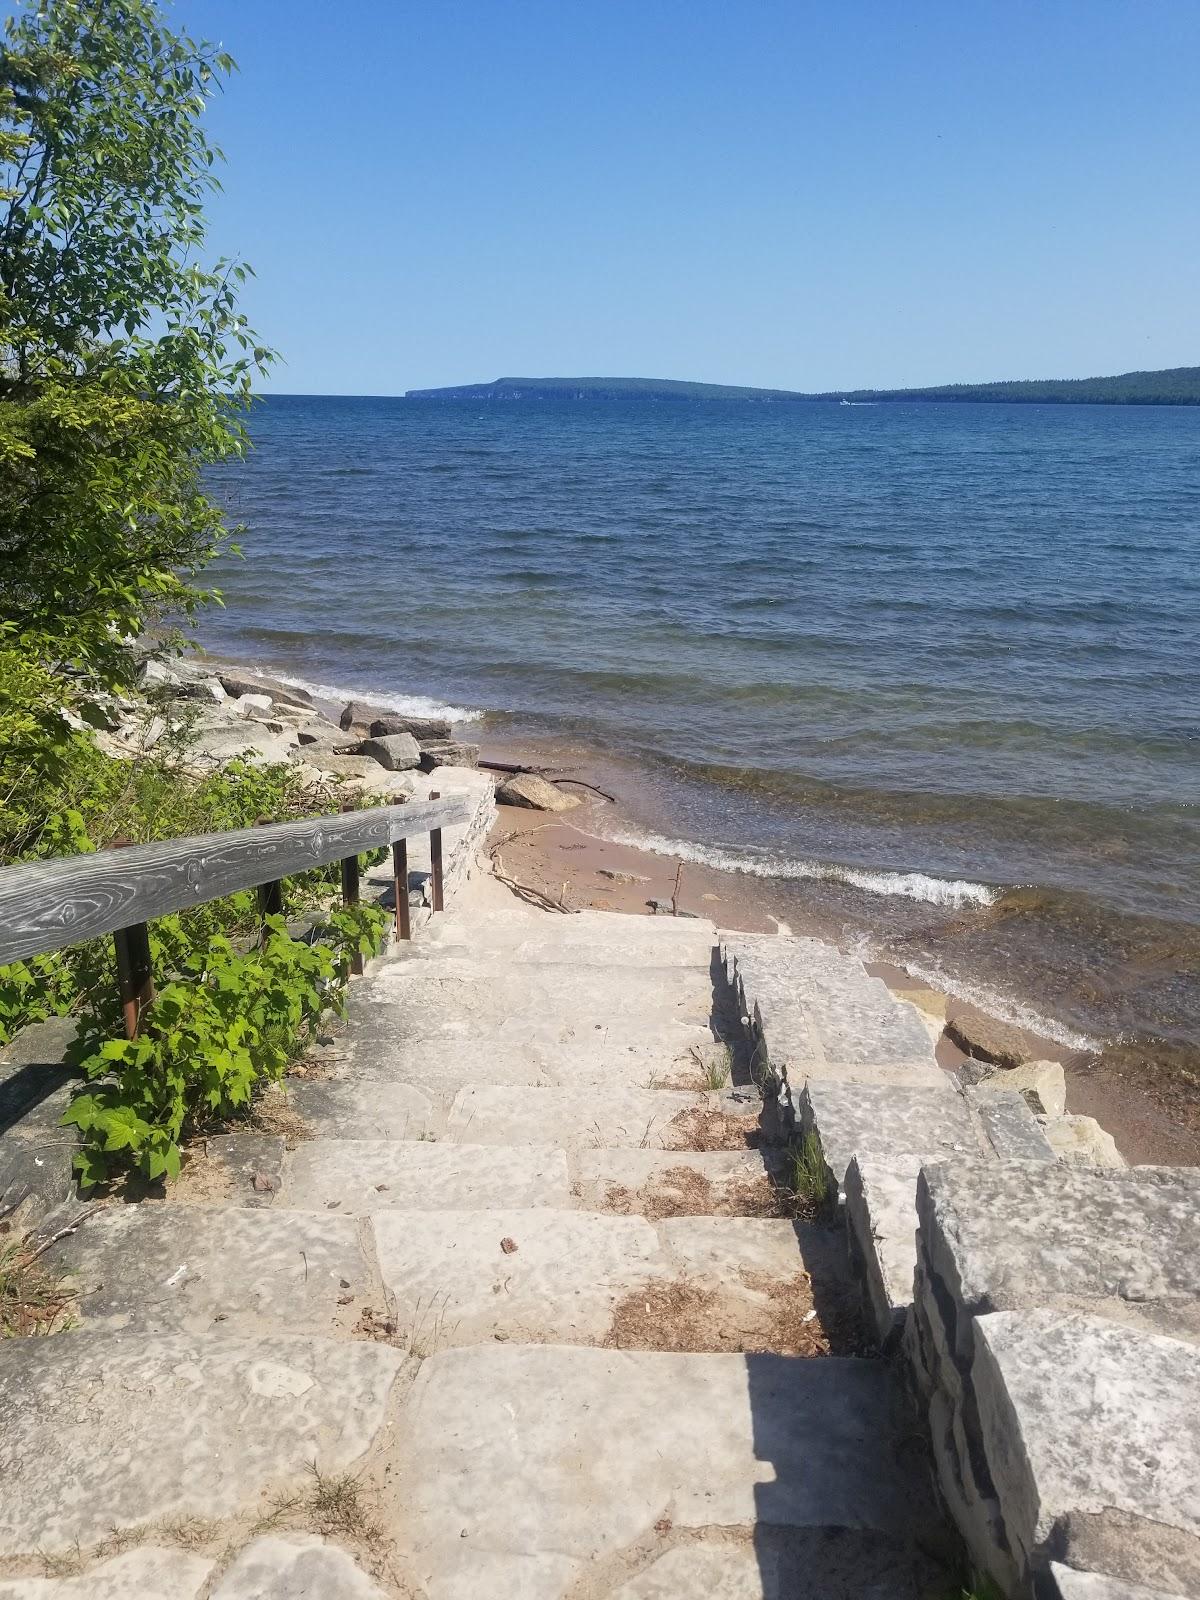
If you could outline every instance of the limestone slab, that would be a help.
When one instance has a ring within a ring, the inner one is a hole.
[[[966,1096],[980,1122],[985,1138],[999,1160],[1026,1160],[1054,1162],[1057,1157],[1041,1126],[1023,1096],[1015,1090],[992,1090],[982,1095],[971,1089],[966,1089]]]
[[[319,1140],[299,1146],[290,1159],[280,1204],[293,1210],[323,1211],[335,1204],[343,1214],[362,1214],[388,1209],[417,1210],[528,1206],[565,1207],[572,1203],[565,1153],[540,1147],[476,1146],[413,1141],[355,1140]]]
[[[1051,1119],[1046,1124],[1046,1135],[1060,1161],[1081,1167],[1124,1168],[1126,1164],[1112,1136],[1092,1117],[1069,1114]]]
[[[929,1268],[953,1300],[971,1314],[1026,1307],[1088,1310],[1177,1336],[1200,1340],[1200,1255],[1196,1248],[1200,1198],[1200,1171],[1185,1168],[1141,1167],[1117,1170],[1075,1168],[1061,1164],[956,1162],[928,1166],[919,1183],[917,1204]],[[969,1356],[969,1330],[959,1318],[959,1355]]]
[[[288,1100],[300,1115],[310,1122],[318,1136],[348,1139],[420,1139],[440,1125],[438,1110],[431,1095],[414,1085],[355,1078],[323,1080],[289,1079],[287,1085]]]
[[[139,1600],[196,1600],[214,1564],[211,1559],[174,1549],[145,1547],[125,1553],[88,1569],[86,1573],[70,1578],[36,1578],[0,1579],[0,1600],[128,1600],[133,1595]]]
[[[1052,1558],[1128,1581],[1188,1593],[1200,1586],[1200,1433],[1181,1422],[1200,1413],[1200,1351],[1193,1345],[1080,1314],[1033,1311],[995,1313],[978,1319],[972,1379],[982,1441],[1009,1543],[1024,1574]]]
[[[405,1358],[382,1344],[280,1336],[148,1335],[80,1331],[53,1338],[5,1341],[0,1347],[0,1408],[5,1418],[0,1457],[5,1493],[0,1499],[0,1557],[94,1545],[112,1530],[178,1517],[221,1518],[311,1470],[314,1461],[326,1473],[345,1471],[367,1450],[383,1422],[385,1402]]]
[[[702,1529],[849,1528],[920,1537],[931,1518],[905,1447],[894,1377],[883,1365],[857,1360],[662,1354],[607,1350],[492,1345],[446,1352],[425,1361],[404,1414],[396,1502],[405,1509],[398,1535],[410,1569],[430,1600],[484,1594],[491,1600],[560,1600],[576,1578],[668,1522],[678,1537]]]
[[[1188,1600],[1185,1596],[1149,1589],[1139,1584],[1133,1584],[1098,1573],[1080,1571],[1052,1562],[1049,1571],[1052,1587],[1047,1600]]]
[[[800,1099],[801,1126],[805,1134],[816,1134],[832,1183],[841,1189],[849,1162],[855,1154],[876,1156],[888,1161],[915,1155],[928,1159],[981,1154],[980,1140],[971,1121],[965,1102],[950,1078],[936,1087],[904,1087],[808,1081]]]
[[[387,1594],[367,1575],[347,1552],[321,1537],[262,1536],[241,1552],[213,1590],[210,1600],[387,1600]]]
[[[947,1570],[900,1538],[839,1528],[815,1530],[759,1527],[751,1538],[733,1541],[716,1536],[711,1540],[675,1544],[648,1564],[634,1577],[609,1593],[605,1600],[928,1600],[934,1595],[955,1593]]]
[[[773,1191],[770,1151],[665,1151],[645,1149],[582,1149],[571,1157],[572,1187],[580,1203],[588,1209],[645,1212],[649,1208],[658,1215],[754,1212],[755,1204],[768,1207]]]
[[[1054,1061],[1031,1061],[1014,1068],[989,1068],[986,1076],[977,1081],[976,1087],[981,1092],[1002,1092],[1014,1090],[1021,1094],[1035,1114],[1051,1117],[1062,1117],[1066,1111],[1066,1097],[1065,1074],[1062,1064]]]
[[[517,1144],[524,1142],[569,1149],[614,1147],[669,1148],[682,1139],[678,1117],[722,1103],[718,1097],[673,1090],[533,1088],[466,1085],[456,1097],[447,1123],[446,1138],[462,1143]]]
[[[865,1155],[852,1158],[845,1177],[846,1217],[851,1259],[861,1280],[870,1324],[881,1347],[890,1348],[899,1336],[912,1303],[917,1256],[917,1232],[916,1191],[921,1162],[918,1156],[901,1156],[890,1161]]]
[[[346,1320],[338,1301],[348,1292],[361,1296],[370,1280],[352,1217],[247,1210],[216,1205],[143,1204],[106,1207],[46,1254],[49,1265],[68,1275],[77,1293],[80,1319],[85,1327],[202,1333],[218,1326],[230,1333],[263,1331],[329,1333]]]

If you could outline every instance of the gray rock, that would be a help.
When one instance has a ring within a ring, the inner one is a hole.
[[[221,672],[220,681],[226,693],[233,699],[248,695],[267,695],[273,702],[313,710],[314,704],[312,696],[302,689],[265,676],[254,676]]]
[[[72,1163],[80,1135],[77,1129],[61,1127],[61,1119],[83,1079],[65,1063],[76,1036],[77,1023],[71,1018],[52,1018],[26,1027],[0,1051],[0,1216],[8,1233],[16,1236],[40,1227],[47,1231],[79,1210]]]
[[[242,722],[196,729],[190,740],[192,756],[219,761],[241,759],[267,764],[285,764],[298,743],[293,729],[281,734],[274,734],[262,723],[247,719]]]
[[[1005,1067],[1017,1067],[1031,1058],[1032,1051],[1024,1033],[1020,1028],[984,1014],[967,1012],[948,1018],[945,1027],[946,1035],[969,1056]]]
[[[352,1217],[238,1209],[222,1205],[144,1204],[107,1207],[46,1253],[47,1265],[72,1279],[84,1328],[136,1328],[144,1332],[204,1332],[219,1325],[225,1333],[330,1333],[354,1319],[347,1296],[363,1297],[371,1282]]]
[[[421,744],[421,768],[426,771],[432,771],[446,766],[461,767],[474,767],[478,764],[480,753],[480,745],[451,741]]]
[[[537,774],[521,773],[510,777],[497,786],[496,797],[498,803],[517,807],[537,809],[553,812],[562,812],[574,808],[580,804],[579,798],[564,791]]]
[[[401,733],[408,733],[414,736],[422,746],[431,741],[447,741],[451,739],[452,725],[448,720],[439,718],[426,718],[397,713],[389,713],[374,718],[370,723],[369,733],[373,739]]]
[[[348,734],[333,724],[322,719],[311,719],[297,724],[296,732],[301,747],[315,746],[330,753],[354,753],[361,741],[352,733]],[[314,759],[311,755],[305,759]]]
[[[914,1155],[934,1161],[954,1155],[981,1155],[981,1145],[962,1096],[947,1075],[942,1086],[905,1087],[867,1083],[843,1083],[812,1079],[806,1084],[798,1105],[802,1132],[816,1134],[832,1186],[840,1191],[852,1157],[872,1155],[890,1164]]]
[[[1142,1167],[1119,1170],[1077,1169],[1060,1164],[954,1162],[925,1167],[916,1191],[923,1251],[942,1294],[962,1310],[955,1317],[959,1360],[970,1358],[970,1317],[996,1310],[1041,1307],[1086,1310],[1200,1342],[1200,1255],[1196,1250],[1196,1229],[1200,1208],[1200,1172],[1192,1168]]]
[[[0,1600],[130,1600],[131,1595],[140,1600],[196,1600],[214,1566],[212,1559],[179,1550],[148,1546],[129,1551],[105,1561],[72,1578],[19,1578],[0,1581]]]
[[[1051,1562],[1048,1577],[1050,1585],[1044,1600],[1187,1600],[1184,1596],[1146,1588],[1140,1584],[1133,1584],[1098,1573],[1080,1571]]]
[[[362,754],[339,754],[312,745],[305,747],[303,758],[306,763],[314,766],[324,773],[343,778],[373,778],[380,770],[380,764],[372,758]]]
[[[261,693],[243,694],[229,703],[227,709],[233,715],[262,720],[261,714],[269,712],[272,707],[272,701],[269,695]],[[278,731],[277,727],[272,731]]]
[[[1036,1116],[1062,1117],[1066,1110],[1065,1072],[1061,1063],[1050,1061],[1030,1061],[1014,1068],[997,1068],[969,1060],[961,1073],[963,1081],[972,1083],[982,1091],[1004,1093],[1017,1090],[1022,1096]]]
[[[1005,1571],[998,1556],[993,1574],[1005,1589],[1024,1583],[1051,1558],[1129,1582],[1188,1593],[1200,1588],[1200,1431],[1180,1424],[1200,1406],[1200,1348],[1089,1316],[1043,1311],[998,1313],[978,1319],[972,1379],[981,1439],[1016,1572]]]
[[[1060,1161],[1082,1167],[1124,1168],[1126,1164],[1117,1147],[1114,1139],[1096,1120],[1087,1116],[1069,1114],[1048,1120],[1046,1124],[1046,1136]]]
[[[358,748],[358,754],[372,760],[389,771],[405,771],[417,768],[421,763],[421,752],[416,740],[410,733],[403,732],[365,740]]]
[[[896,1157],[889,1160],[863,1155],[851,1160],[845,1176],[846,1216],[851,1262],[862,1285],[865,1316],[881,1348],[889,1351],[900,1337],[912,1301],[917,1255],[916,1188],[921,1163],[918,1156]]]
[[[989,1086],[988,1092],[968,1089],[966,1095],[980,1121],[985,1137],[1000,1161],[1020,1160],[1055,1162],[1056,1155],[1041,1126],[1021,1094],[1016,1091],[997,1090]]]
[[[318,1536],[291,1535],[287,1537],[264,1535],[254,1540],[233,1563],[212,1592],[210,1600],[388,1600],[385,1591],[378,1587],[346,1552]]]
[[[67,1551],[97,1542],[115,1530],[177,1517],[224,1518],[272,1490],[286,1488],[317,1467],[327,1474],[347,1471],[365,1454],[383,1424],[387,1398],[405,1359],[384,1344],[299,1338],[91,1333],[84,1330],[53,1338],[8,1340],[0,1344],[0,1404],[5,1420],[0,1457],[6,1492],[0,1500],[0,1556]]]

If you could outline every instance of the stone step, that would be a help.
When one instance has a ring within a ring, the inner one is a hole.
[[[804,938],[722,934],[721,951],[726,977],[751,1028],[761,1056],[760,1065],[790,1083],[795,1093],[810,1079],[918,1086],[935,1083],[941,1074],[928,1033],[913,1007],[895,998],[881,980],[868,975],[860,961],[819,940]]]
[[[348,1333],[375,1283],[352,1216],[315,1215],[214,1205],[147,1203],[107,1206],[45,1254],[49,1269],[68,1276],[77,1296],[78,1318],[84,1328],[201,1334],[216,1329],[226,1333],[280,1332],[321,1334]]]
[[[913,1087],[836,1083],[809,1079],[800,1098],[800,1122],[803,1135],[816,1137],[831,1188],[842,1191],[848,1165],[855,1155],[877,1157],[893,1165],[915,1155],[933,1161],[962,1156],[982,1157],[991,1151],[954,1080],[944,1073],[938,1085]]]
[[[978,1418],[973,1459],[974,1494],[957,1508],[975,1560],[1007,1592],[1028,1592],[1032,1577],[1052,1559],[1169,1592],[1200,1593],[1200,1434],[1183,1420],[1195,1416],[1200,1397],[1200,1348],[1089,1315],[1039,1310],[995,1313],[978,1319],[971,1383]],[[941,1481],[952,1505],[962,1486],[950,1482],[941,1457]],[[1005,1536],[996,1542],[992,1517],[982,1499],[994,1507]]]
[[[611,1149],[577,1149],[570,1161],[573,1194],[584,1209],[655,1217],[681,1215],[781,1215],[782,1152],[769,1149],[709,1152]]]
[[[435,921],[431,933],[399,954],[405,959],[438,960],[454,956],[524,965],[601,966],[612,969],[651,966],[693,968],[708,973],[716,945],[716,931],[711,923],[680,919],[623,916],[609,913],[582,913],[570,917],[540,915],[493,917],[484,922],[450,917]]]
[[[770,1349],[812,1354],[821,1350],[813,1298],[828,1300],[843,1274],[843,1244],[836,1230],[779,1219],[699,1216],[667,1218],[653,1223],[641,1217],[544,1208],[384,1213],[372,1217],[377,1255],[398,1337],[422,1357],[444,1347],[498,1340],[683,1350]]]
[[[445,1125],[444,1139],[459,1143],[517,1145],[524,1143],[573,1150],[606,1148],[663,1149],[697,1148],[697,1124],[716,1123],[749,1146],[755,1135],[760,1104],[757,1094],[731,1092],[708,1094],[668,1090],[531,1087],[467,1084],[457,1094]]]
[[[313,1466],[328,1477],[354,1469],[380,1434],[393,1384],[407,1363],[402,1353],[383,1344],[275,1335],[242,1338],[227,1333],[148,1335],[132,1330],[94,1333],[85,1329],[50,1338],[9,1339],[0,1343],[0,1413],[5,1417],[2,1457],[5,1489],[0,1499],[0,1559],[76,1554],[127,1528],[197,1519],[222,1519],[312,1479]]]
[[[921,1157],[898,1155],[889,1159],[863,1154],[851,1159],[844,1182],[847,1235],[851,1265],[860,1283],[864,1317],[881,1349],[890,1350],[902,1334],[913,1299],[918,1250],[916,1196]]]
[[[574,1204],[565,1152],[542,1147],[453,1144],[414,1141],[322,1139],[300,1145],[288,1156],[277,1206],[295,1211],[327,1212],[334,1207],[345,1217],[391,1209],[399,1211],[496,1207],[568,1207]]]
[[[925,1550],[936,1549],[937,1523],[923,1490],[925,1475],[895,1378],[884,1365],[870,1361],[488,1345],[447,1351],[424,1361],[400,1422],[394,1491],[405,1512],[399,1536],[407,1563],[428,1599],[556,1600],[578,1594],[646,1600],[704,1600],[719,1593],[746,1599],[790,1593],[800,1571],[808,1593],[910,1600],[951,1588]],[[775,1587],[771,1572],[786,1574],[786,1587]],[[735,1587],[714,1587],[727,1574]]]

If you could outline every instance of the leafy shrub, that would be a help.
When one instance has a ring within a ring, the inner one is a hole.
[[[226,937],[216,935],[204,950],[182,951],[180,977],[164,986],[144,1015],[138,1039],[103,1039],[104,1027],[94,1022],[88,1031],[82,1068],[90,1085],[75,1097],[63,1120],[80,1128],[85,1140],[75,1163],[84,1188],[108,1179],[120,1167],[132,1167],[150,1179],[179,1174],[181,1140],[197,1126],[247,1112],[256,1087],[280,1078],[326,1007],[340,1009],[353,955],[371,956],[382,944],[387,917],[378,907],[364,905],[332,912],[312,946],[290,938],[282,917],[266,918],[262,946],[240,954]]]

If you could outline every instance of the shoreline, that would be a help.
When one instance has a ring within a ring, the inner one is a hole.
[[[478,712],[456,720],[453,735],[481,745],[481,760],[516,761],[561,772],[569,789],[572,776],[611,793],[612,802],[584,793],[578,806],[558,816],[500,805],[488,847],[499,850],[505,870],[554,899],[563,894],[571,906],[650,914],[648,900],[670,901],[679,871],[679,907],[732,930],[814,937],[853,951],[898,994],[916,1004],[938,1045],[938,1059],[951,1068],[967,1057],[941,1030],[947,1020],[980,1018],[1000,1023],[1022,1036],[1029,1058],[1060,1062],[1067,1076],[1069,1111],[1098,1120],[1130,1163],[1200,1164],[1200,1085],[1185,1051],[1177,1061],[1166,1043],[1082,1038],[1026,1004],[939,972],[885,948],[882,930],[884,910],[929,911],[930,906],[873,906],[870,899],[852,920],[819,881],[763,876],[655,850],[637,838],[647,830],[629,812],[651,777],[634,759],[620,758],[573,738],[521,734]],[[201,650],[200,661],[303,686],[334,721],[350,697],[371,708],[416,716],[462,710],[429,696],[363,690],[353,697],[343,688]],[[874,911],[878,938],[870,929]]]

